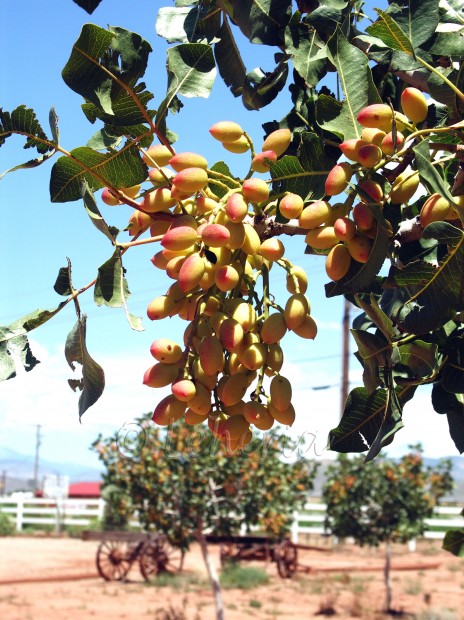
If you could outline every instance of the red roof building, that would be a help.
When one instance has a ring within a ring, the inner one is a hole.
[[[96,499],[101,497],[101,490],[102,482],[79,482],[77,483],[71,483],[69,486],[69,491],[68,498],[81,498]]]

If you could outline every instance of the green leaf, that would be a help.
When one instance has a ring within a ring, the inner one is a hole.
[[[450,436],[459,452],[464,454],[464,395],[451,393],[445,390],[441,384],[437,383],[433,385],[432,394],[432,404],[436,412],[440,414],[446,414],[448,422]]]
[[[446,78],[457,85],[459,78],[459,72],[453,67],[437,67],[436,70],[440,75],[431,72],[428,78],[427,83],[431,97],[440,103],[446,106],[447,116],[448,116],[447,123],[453,123],[461,120],[459,100],[454,90],[448,84],[443,81],[442,76]],[[456,137],[451,134],[438,134],[430,138],[430,141],[437,140],[444,137],[445,140]],[[464,44],[464,41],[460,41],[461,49]]]
[[[458,557],[464,558],[464,529],[457,529],[453,530],[447,531],[444,537],[443,541],[442,548],[447,551]]]
[[[222,198],[228,191],[222,186],[225,184],[231,189],[237,188],[237,184],[224,178],[219,179],[221,185],[214,183],[214,175],[211,175],[209,182],[209,187],[214,193],[218,198]],[[226,163],[222,161],[221,162],[217,162],[209,169],[218,173],[224,177],[229,177],[229,179],[233,179],[234,177]]]
[[[75,325],[68,335],[65,347],[65,357],[70,367],[74,371],[76,362],[82,366],[82,380],[70,379],[68,382],[73,390],[79,389],[81,393],[78,404],[79,418],[99,399],[103,392],[105,383],[104,371],[91,357],[87,351],[86,340],[86,319],[85,315],[78,319]]]
[[[24,335],[17,335],[17,330],[12,330],[11,327],[0,326],[0,381],[7,380],[16,377],[16,368],[20,365],[27,371],[31,370],[40,362],[32,353],[27,337]]]
[[[440,262],[430,279],[423,283],[420,283],[415,292],[399,309],[395,318],[402,328],[411,333],[422,334],[437,329],[455,316],[464,306],[464,237],[462,231],[445,222],[438,222],[428,225],[424,231],[424,238],[434,238],[448,245],[449,251]]]
[[[386,11],[390,18],[394,20],[407,36],[413,47],[415,49],[427,42],[434,34],[439,23],[439,0],[409,0],[399,5],[394,3]]]
[[[280,62],[272,72],[264,72],[259,68],[257,68],[247,74],[243,85],[242,100],[245,107],[249,110],[258,110],[272,102],[283,88],[285,86],[288,74],[288,66],[287,62]]]
[[[392,347],[390,343],[386,342],[384,338],[366,331],[351,329],[350,331],[354,338],[358,347],[358,356],[362,361],[364,370],[363,375],[363,382],[366,389],[369,393],[374,392],[377,387],[383,385],[378,373],[379,367],[391,366],[391,359]]]
[[[301,149],[301,159],[294,156],[283,156],[276,162],[270,164],[271,176],[273,180],[273,189],[275,193],[290,192],[300,195],[303,199],[320,198],[324,193],[324,183],[329,170],[333,166],[333,162],[327,163],[320,139],[317,135],[306,131],[302,134]],[[300,161],[305,161],[304,169]],[[315,151],[310,151],[312,146]]]
[[[244,64],[237,45],[232,33],[228,20],[224,16],[224,21],[218,34],[220,41],[215,44],[214,49],[215,58],[220,75],[234,96],[237,97],[242,94],[243,86],[246,76],[246,68]]]
[[[428,140],[424,140],[413,148],[416,157],[415,159],[420,178],[430,191],[432,193],[437,192],[453,204],[454,204],[454,198],[451,193],[448,184],[445,179],[441,176],[436,167],[431,164],[429,142]]]
[[[394,433],[398,431],[403,425],[397,412],[392,416],[392,411],[387,409],[391,406],[391,398],[389,402],[387,389],[379,389],[370,394],[366,388],[354,388],[348,397],[343,416],[337,428],[331,430],[329,436],[329,448],[338,452],[362,452],[368,450],[374,442],[380,430],[384,427],[385,441],[381,442],[383,446],[392,441]],[[403,406],[414,395],[415,387],[395,388],[399,404]]]
[[[453,32],[441,32],[437,33],[432,46],[427,50],[432,54],[442,56],[457,56],[461,55],[464,44],[464,30]]]
[[[165,7],[161,7],[158,11],[156,22],[156,32],[170,43],[179,43],[213,41],[217,34],[220,26],[220,11],[214,10],[208,13],[208,10],[199,5],[191,7],[192,1],[187,6]]]
[[[168,50],[167,55],[168,87],[166,96],[157,111],[156,120],[157,125],[163,122],[168,111],[179,94],[188,97],[209,97],[216,75],[216,69],[214,57],[211,46],[205,44],[193,43],[191,44],[182,44]]]
[[[42,155],[54,150],[54,145],[50,139],[46,135],[36,117],[34,110],[26,107],[25,105],[20,105],[10,113],[5,111],[0,108],[0,147],[4,144],[6,139],[11,135],[16,134],[21,134],[26,136],[25,149],[30,148],[34,148]]]
[[[349,43],[341,31],[338,29],[328,43],[329,59],[336,67],[341,86],[345,96],[337,123],[337,130],[342,129],[344,139],[360,138],[362,129],[357,120],[358,113],[367,105],[377,103],[381,101],[374,84],[367,56],[359,49]],[[324,124],[323,128],[329,131],[334,130]]]
[[[327,37],[333,34],[339,26],[347,35],[349,28],[349,20],[346,19],[351,7],[348,3],[341,0],[321,3],[321,5],[308,14],[308,22],[322,35]]]
[[[303,79],[306,85],[310,87],[315,87],[326,73],[327,57],[327,49],[325,44],[320,38],[315,29],[302,22],[295,23],[291,22],[285,32],[285,39],[286,53],[290,55],[294,66],[296,70]]]
[[[85,208],[92,222],[98,230],[104,234],[113,244],[116,242],[116,236],[119,231],[113,227],[109,227],[103,218],[98,208],[92,192],[86,184],[83,188],[83,199]]]
[[[378,14],[380,19],[366,29],[369,34],[382,40],[389,48],[414,56],[414,49],[411,41],[406,34],[393,18],[385,12],[379,9],[375,9]]]
[[[94,10],[98,7],[101,1],[102,0],[73,0],[75,4],[84,9],[87,13],[92,14]]]
[[[85,24],[78,39],[74,45],[71,55],[62,73],[65,83],[73,90],[95,105],[98,110],[105,114],[105,122],[115,125],[134,125],[147,121],[146,105],[153,95],[145,90],[145,84],[141,83],[137,86],[138,80],[144,75],[152,47],[137,34],[117,27],[106,30],[92,24]]]
[[[253,43],[272,45],[283,45],[283,32],[290,18],[292,1],[290,0],[283,0],[276,2],[273,0],[242,0],[239,2],[230,2],[226,0],[218,0],[217,5],[228,13],[246,37]]]
[[[464,341],[461,339],[452,339],[446,350],[447,359],[441,373],[441,383],[443,388],[449,392],[453,393],[464,394]]]
[[[375,296],[372,293],[369,298],[369,303],[364,302],[359,296],[355,296],[356,304],[364,310],[364,311],[377,328],[381,330],[387,341],[391,341],[396,335],[391,319],[385,313],[379,305]]]
[[[314,133],[305,131],[300,134],[300,143],[298,148],[299,160],[304,169],[311,172],[318,171],[329,171],[335,163],[335,160],[328,156],[328,152],[321,137]],[[308,176],[305,182],[305,199],[317,199],[322,198],[325,194],[325,177],[322,175]]]
[[[38,328],[52,318],[66,306],[66,302],[62,302],[55,308],[51,310],[46,310],[38,309],[16,320],[8,327],[16,333],[24,334]]]
[[[108,184],[118,189],[135,185],[142,182],[146,179],[148,171],[147,166],[143,163],[138,148],[131,146],[127,146],[118,151],[107,154],[100,153],[87,147],[79,147],[71,151],[71,157],[64,156],[59,158],[54,165],[51,172],[50,187],[51,202],[65,202],[72,201],[82,198],[82,185],[87,184],[90,189],[94,191]]]
[[[409,367],[416,377],[424,378],[433,374],[437,367],[437,355],[438,349],[437,345],[425,342],[421,340],[416,341],[399,346],[399,352],[401,364]]]

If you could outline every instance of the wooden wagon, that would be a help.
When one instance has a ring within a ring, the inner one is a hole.
[[[98,572],[102,578],[108,581],[123,580],[134,564],[138,563],[141,574],[147,582],[152,581],[159,574],[164,572],[173,573],[182,569],[184,553],[178,548],[171,545],[165,535],[122,531],[110,531],[106,532],[92,531],[85,531],[82,535],[83,540],[95,540],[100,541],[96,556],[96,564]]]
[[[298,563],[298,550],[305,550],[330,551],[327,549],[315,546],[295,544],[288,539],[276,540],[268,537],[260,536],[220,536],[208,535],[206,539],[208,543],[220,544],[220,558],[222,564],[228,561],[264,561],[276,563],[278,573],[281,578],[291,578],[297,572],[310,572],[312,568]]]

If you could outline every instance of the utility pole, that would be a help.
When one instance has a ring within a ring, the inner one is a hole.
[[[6,481],[7,471],[3,469],[2,473],[0,485],[0,495],[2,495],[2,496],[6,495]]]
[[[39,450],[41,443],[41,426],[39,423],[36,428],[36,443],[35,450],[34,473],[34,491],[35,493],[38,489],[39,463]]]
[[[350,336],[350,314],[351,304],[346,298],[344,301],[344,308],[342,326],[342,369],[341,392],[340,415],[340,419],[343,415],[344,409],[349,390],[349,360],[350,352],[349,348]]]

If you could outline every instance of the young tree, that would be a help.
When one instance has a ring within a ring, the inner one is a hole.
[[[118,493],[109,496],[109,503],[113,497],[116,503],[110,513],[116,513],[123,506],[123,518],[135,512],[144,530],[164,533],[171,545],[185,552],[193,540],[197,540],[200,544],[215,596],[218,618],[222,617],[222,604],[219,581],[208,553],[204,530],[220,535],[238,534],[243,525],[249,528],[257,526],[271,537],[279,539],[289,530],[293,519],[293,511],[303,507],[318,467],[297,455],[297,443],[290,440],[281,432],[274,431],[268,438],[255,439],[237,455],[228,454],[227,447],[202,429],[179,423],[165,430],[153,426],[148,415],[137,420],[140,431],[129,446],[119,446],[118,435],[105,438],[99,437],[93,445],[106,469],[104,475],[104,489],[117,489]],[[283,454],[292,455],[293,461],[289,463],[282,460]],[[121,502],[121,498],[130,498],[130,502]]]
[[[391,542],[404,543],[424,533],[425,529],[425,519],[432,516],[434,508],[442,497],[452,489],[451,464],[450,460],[443,460],[433,469],[425,467],[419,446],[398,461],[378,457],[375,463],[364,464],[360,457],[351,459],[344,455],[339,455],[337,462],[329,467],[323,490],[323,498],[327,505],[325,527],[335,535],[341,538],[352,537],[360,545],[376,546],[385,542],[385,584],[386,588],[385,611],[391,611],[392,592],[390,574]]]
[[[147,315],[153,321],[176,315],[188,322],[180,357],[174,363],[158,340],[151,349],[158,363],[148,370],[144,382],[154,387],[172,385],[173,394],[160,401],[152,419],[162,425],[181,418],[209,419],[219,436],[242,445],[251,439],[249,428],[269,429],[274,422],[292,423],[291,382],[280,374],[286,331],[311,339],[318,332],[305,294],[308,280],[302,268],[288,261],[281,235],[303,235],[305,251],[326,256],[327,296],[343,295],[364,312],[354,322],[352,332],[364,370],[364,387],[352,390],[341,422],[329,435],[329,448],[342,452],[367,452],[366,460],[373,459],[403,425],[402,410],[420,385],[431,385],[434,410],[447,416],[450,433],[459,451],[464,451],[463,396],[464,392],[463,351],[464,176],[462,169],[463,103],[461,67],[463,56],[461,3],[435,0],[390,3],[385,10],[377,9],[374,23],[361,31],[362,0],[298,2],[299,10],[292,12],[292,1],[234,2],[191,0],[160,9],[156,31],[174,44],[167,52],[167,95],[155,104],[143,78],[152,47],[145,39],[122,28],[85,24],[62,74],[67,85],[83,97],[83,114],[99,127],[87,144],[67,151],[58,140],[57,117],[52,111],[48,136],[32,110],[23,105],[0,113],[0,146],[15,134],[26,137],[25,147],[38,150],[38,158],[18,167],[33,167],[59,155],[51,170],[50,193],[52,203],[83,200],[89,217],[110,243],[109,257],[86,286],[73,283],[70,263],[60,269],[53,289],[65,299],[55,309],[36,311],[1,329],[1,378],[12,378],[20,361],[29,371],[36,363],[26,335],[73,302],[78,320],[67,338],[65,354],[69,365],[81,364],[83,377],[69,383],[80,391],[80,416],[102,396],[105,372],[87,351],[86,318],[80,313],[79,296],[93,287],[96,304],[124,307],[131,328],[141,330],[141,320],[128,312],[124,256],[141,244],[155,244],[153,264],[174,279],[164,294],[149,303]],[[180,111],[184,97],[209,96],[217,69],[235,97],[240,95],[247,109],[264,108],[287,84],[292,66],[292,108],[282,120],[263,123],[264,141],[254,146],[244,129],[228,119],[211,127],[211,135],[222,142],[225,149],[249,158],[249,172],[241,179],[222,161],[210,164],[201,153],[177,153],[174,136],[167,126],[168,113]],[[233,35],[237,27],[253,43],[276,48],[274,71],[247,70]],[[128,227],[132,240],[107,222],[107,206],[121,203],[134,208]],[[286,273],[288,298],[275,299],[272,286],[273,274],[282,269]],[[337,98],[322,80],[335,69],[343,94]],[[91,13],[99,0],[77,2]],[[267,181],[254,175],[265,172]]]

